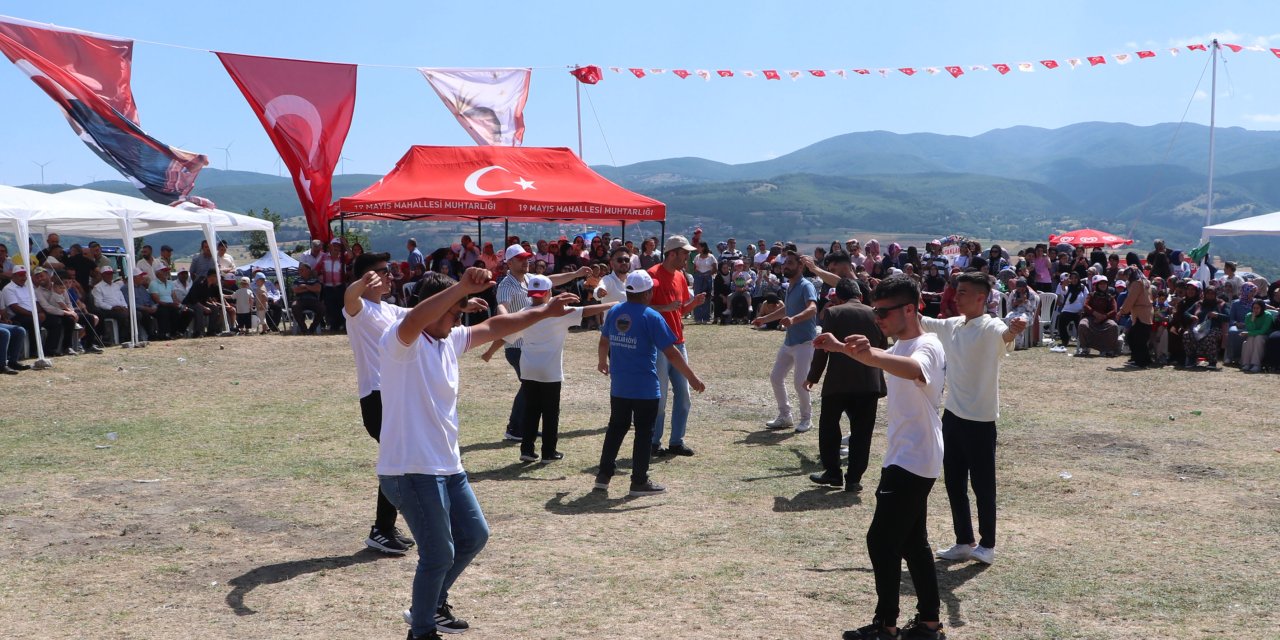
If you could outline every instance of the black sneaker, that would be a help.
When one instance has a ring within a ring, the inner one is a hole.
[[[8,364],[9,368],[20,371],[31,370],[33,366],[14,361]]]
[[[842,635],[842,640],[898,640],[901,636],[901,632],[889,633],[879,620],[873,620],[871,624],[865,626],[857,629],[845,631]]]
[[[809,478],[813,483],[826,486],[841,487],[844,485],[844,480],[842,475],[838,473],[822,472],[810,474]]]
[[[665,487],[650,480],[642,484],[632,484],[630,488],[629,496],[636,497],[655,495],[661,494],[667,492]]]
[[[937,629],[930,629],[916,617],[900,630],[900,637],[904,640],[908,639],[915,640],[945,640],[946,635],[943,629],[943,625],[939,623]]]
[[[844,487],[844,491],[848,493],[858,493],[863,490],[863,486],[859,482],[855,482],[846,480]]]
[[[436,630],[445,633],[462,633],[469,629],[469,625],[466,621],[456,617],[452,613],[450,605],[446,602],[437,611],[435,617]]]
[[[693,450],[683,444],[679,444],[675,445],[671,445],[667,450],[668,455],[687,456],[691,456],[695,455]]]
[[[424,635],[416,636],[413,635],[412,630],[410,630],[407,636],[407,640],[441,640],[441,636],[437,632],[433,630]]]
[[[409,548],[392,535],[388,535],[384,533],[376,527],[372,527],[369,536],[365,542],[368,547],[381,552],[392,555],[404,555]]]
[[[544,455],[540,460],[540,464],[547,464],[556,461],[564,459],[564,454],[560,452],[556,452],[549,455]]]
[[[668,454],[668,450],[661,447],[660,445],[655,444],[651,446],[651,456],[656,458],[664,456]]]
[[[392,527],[392,537],[393,537],[408,549],[413,547],[417,544],[414,539],[400,530],[396,527]]]

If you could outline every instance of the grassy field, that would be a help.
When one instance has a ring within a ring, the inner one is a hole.
[[[362,549],[374,508],[376,446],[360,426],[351,356],[344,337],[236,337],[157,344],[146,349],[60,359],[55,369],[0,379],[0,638],[403,638],[414,560],[382,557]],[[493,530],[492,540],[451,594],[457,612],[472,622],[471,638],[830,638],[869,619],[875,596],[864,540],[874,499],[816,488],[805,477],[817,468],[817,433],[766,432],[761,424],[774,415],[766,375],[782,335],[732,327],[693,327],[687,332],[694,367],[707,380],[708,392],[695,398],[688,439],[698,456],[657,462],[651,475],[671,488],[665,496],[627,500],[618,486],[606,497],[590,491],[607,413],[607,384],[594,370],[594,334],[570,336],[562,422],[564,461],[545,467],[518,463],[518,448],[498,442],[517,382],[505,362],[465,359],[461,411],[465,462]],[[1068,358],[1039,349],[1005,359],[999,457],[1000,554],[995,566],[939,563],[944,612],[951,638],[1142,638],[1279,637],[1280,458],[1275,376],[1247,376],[1236,372],[1121,371],[1118,360]],[[946,497],[939,482],[932,493],[929,530],[935,547],[952,543]],[[866,483],[874,484],[883,443],[883,414]],[[914,610],[908,582],[903,610]]]

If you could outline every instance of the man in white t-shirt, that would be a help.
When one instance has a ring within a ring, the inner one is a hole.
[[[959,316],[941,320],[922,316],[923,330],[937,335],[945,350],[949,364],[946,375],[947,392],[942,422],[946,453],[944,461],[945,484],[952,513],[956,544],[949,549],[939,552],[938,557],[948,560],[974,559],[987,564],[993,563],[996,538],[996,420],[999,414],[998,382],[1000,366],[1006,352],[1005,345],[1014,341],[1026,327],[1026,319],[1018,318],[1006,323],[985,313],[987,299],[991,292],[990,279],[980,271],[962,273],[957,277],[955,301]],[[970,514],[967,487],[972,482],[978,514],[980,540],[975,541]]]
[[[542,446],[540,463],[545,464],[564,458],[557,449],[561,391],[563,376],[563,352],[569,328],[580,325],[584,318],[602,315],[613,307],[613,302],[583,307],[572,307],[567,315],[544,319],[519,333],[522,343],[520,366],[521,392],[525,398],[520,460],[524,462],[539,461],[535,449],[541,421]],[[544,275],[530,274],[526,279],[531,309],[548,303],[553,285],[551,279]],[[565,294],[571,305],[579,302],[576,296]]]
[[[604,303],[620,303],[626,301],[625,280],[632,267],[630,252],[624,247],[618,247],[611,251],[609,257],[610,272],[601,278],[595,293],[596,299]]]
[[[380,342],[387,329],[408,314],[410,309],[382,302],[392,287],[388,265],[390,258],[387,253],[365,253],[357,257],[353,263],[353,276],[355,280],[345,291],[342,311],[348,330],[349,343],[354,354],[362,420],[367,432],[376,442],[380,439],[382,412],[380,364],[381,352]],[[395,525],[397,510],[379,488],[375,521],[365,542],[368,547],[387,554],[398,555],[404,554],[415,544],[412,538],[403,534]],[[474,298],[467,302],[469,311],[487,308],[487,304],[482,299]]]
[[[418,542],[419,559],[413,584],[413,607],[409,610],[410,638],[438,638],[437,630],[453,633],[465,631],[468,623],[454,616],[448,602],[448,590],[489,539],[489,528],[463,469],[458,441],[459,356],[466,351],[525,329],[543,319],[567,315],[566,298],[556,297],[547,304],[527,310],[493,317],[472,327],[459,326],[469,297],[494,286],[486,269],[469,268],[458,283],[438,272],[427,273],[414,288],[414,308],[390,326],[381,339],[380,374],[383,415],[377,469],[382,491],[400,513]]]
[[[888,426],[886,432],[887,445],[876,495],[876,510],[867,534],[867,544],[875,578],[877,602],[872,624],[843,633],[844,640],[904,638],[943,639],[938,584],[926,523],[928,495],[943,467],[942,424],[936,408],[941,400],[947,362],[942,344],[934,334],[924,333],[917,318],[920,301],[919,287],[909,276],[897,275],[884,279],[875,290],[872,304],[878,326],[884,334],[897,340],[888,351],[872,347],[868,336],[850,335],[843,343],[828,332],[815,339],[815,347],[844,354],[867,366],[883,369],[886,374]],[[918,600],[916,619],[898,631],[901,565],[905,559]]]

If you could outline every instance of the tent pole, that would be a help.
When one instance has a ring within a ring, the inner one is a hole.
[[[26,288],[36,312],[32,314],[32,325],[34,333],[34,342],[36,346],[36,359],[32,369],[39,370],[53,368],[53,363],[45,357],[42,338],[40,334],[39,309],[30,266],[31,262],[30,245],[29,241],[30,235],[30,230],[26,221],[20,219],[17,221],[18,227],[18,235],[17,240],[22,266],[28,269],[28,274]],[[0,356],[7,356],[7,354],[0,354]]]
[[[509,218],[504,218],[504,237],[502,242],[505,244],[510,237],[509,226]],[[505,252],[505,245],[503,249]]]
[[[1210,226],[1213,213],[1214,195],[1213,191],[1214,185],[1214,168],[1216,101],[1216,81],[1217,59],[1220,46],[1218,40],[1214,39],[1211,44],[1212,66],[1211,95],[1211,108],[1209,142],[1209,156],[1208,189],[1206,217],[1204,226]],[[1200,239],[1202,244],[1206,239],[1203,235]]]
[[[286,281],[284,277],[283,271],[280,265],[278,245],[273,228],[266,231],[269,249],[271,253],[275,270],[277,277],[277,282],[281,295],[281,301],[284,309],[289,309]]]
[[[661,228],[661,232],[660,230],[661,235],[659,239],[659,246],[660,248],[665,241],[666,237],[665,224],[665,220],[660,222]]]
[[[621,222],[621,240],[625,245],[626,239],[626,219]]]
[[[339,236],[345,239],[345,218],[341,217],[339,219],[340,224],[339,231]]]
[[[223,336],[227,336],[231,335],[230,327],[226,308],[225,293],[222,286],[222,275],[219,269],[215,267],[217,284],[219,297],[219,306],[224,324],[223,331],[218,335]],[[212,248],[216,257],[216,237],[213,225],[210,223],[205,226],[206,239],[210,247]]]
[[[577,119],[578,149],[579,160],[583,158],[583,145],[582,122],[581,97],[581,82],[575,82],[576,105]]]
[[[125,263],[125,272],[122,284],[127,292],[127,300],[129,311],[131,317],[129,342],[127,346],[131,348],[139,348],[139,320],[134,293],[133,272],[136,267],[136,263],[131,221],[126,218],[121,218],[120,222],[122,239],[124,240],[126,250]]]
[[[482,219],[477,216],[477,238],[476,245],[483,251],[483,240]]]

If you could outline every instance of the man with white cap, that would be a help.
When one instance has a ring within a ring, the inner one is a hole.
[[[100,281],[92,289],[91,294],[94,305],[103,319],[115,319],[120,336],[132,336],[132,319],[128,308],[128,304],[120,285],[115,282],[115,270],[109,265],[99,267]]]
[[[148,292],[157,306],[155,314],[158,327],[159,339],[170,339],[185,331],[186,323],[182,322],[181,298],[177,296],[174,282],[170,277],[170,266],[162,260],[157,260],[154,266],[155,277],[148,286]]]
[[[504,252],[504,259],[508,270],[507,274],[497,286],[498,314],[518,312],[530,306],[527,284],[530,257],[532,253],[519,244],[511,244]],[[504,440],[518,442],[523,440],[522,423],[525,412],[525,398],[523,389],[515,395],[504,436]],[[504,338],[506,360],[513,367],[519,379],[522,342],[518,336],[510,335]],[[589,267],[583,267],[577,271],[548,276],[553,287],[561,286],[580,278],[590,275],[591,271]],[[496,346],[485,354],[491,355]]]
[[[627,301],[612,308],[603,321],[598,349],[598,370],[611,378],[610,416],[594,486],[596,490],[606,490],[616,470],[616,459],[624,437],[634,423],[635,429],[630,496],[656,495],[666,491],[665,487],[649,480],[648,471],[652,450],[652,432],[658,418],[660,394],[658,362],[659,352],[699,393],[706,389],[676,347],[676,336],[664,318],[649,305],[655,284],[647,271],[637,270],[627,275],[625,285]]]
[[[46,323],[46,315],[43,311],[38,309],[36,302],[28,286],[28,269],[26,264],[16,264],[10,274],[11,280],[0,292],[0,303],[6,311],[14,324],[22,327],[25,331],[29,344],[30,353],[36,353],[35,344],[35,326],[33,318],[37,315],[42,324]]]
[[[701,293],[692,297],[684,272],[690,253],[696,250],[684,236],[677,235],[669,237],[663,246],[663,261],[647,269],[653,283],[650,306],[660,313],[675,337],[674,347],[684,361],[688,359],[683,336],[683,315],[704,302],[707,294]],[[652,442],[652,453],[659,455],[666,453],[691,457],[695,452],[683,443],[690,406],[689,384],[679,367],[663,351],[657,355],[657,369],[661,391]],[[664,450],[661,446],[666,408],[669,396],[673,399],[669,448]]]

